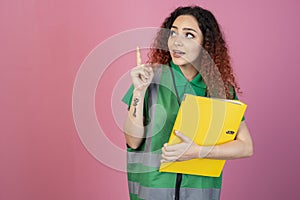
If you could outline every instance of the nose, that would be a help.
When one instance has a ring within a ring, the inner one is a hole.
[[[175,42],[174,40],[174,45],[177,46],[182,46],[182,45],[181,41],[176,40]]]
[[[178,37],[174,38],[174,45],[177,46],[182,46],[183,45],[181,36],[176,36]]]

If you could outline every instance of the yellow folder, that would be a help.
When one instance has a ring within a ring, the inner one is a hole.
[[[236,100],[232,100],[222,99],[203,97],[186,94],[179,109],[171,135],[168,144],[177,144],[181,142],[181,139],[174,134],[174,130],[178,130],[193,140],[196,144],[206,146],[211,146],[228,142],[234,140],[235,138],[247,105],[240,101]],[[200,158],[185,161],[162,163],[159,170],[161,172],[170,172],[188,174],[219,177],[223,169],[226,160],[218,160],[212,159]]]

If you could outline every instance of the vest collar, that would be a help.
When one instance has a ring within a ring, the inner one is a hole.
[[[200,73],[199,73],[189,82],[184,76],[184,75],[181,70],[179,66],[174,64],[172,60],[170,61],[170,65],[174,71],[175,81],[176,86],[185,86],[187,83],[188,82],[194,86],[201,88],[205,88],[206,90],[206,84],[204,82],[202,77]]]

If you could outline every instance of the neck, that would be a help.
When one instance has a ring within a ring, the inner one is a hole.
[[[198,74],[198,72],[193,66],[189,64],[190,65],[183,65],[179,66],[183,74],[188,81],[192,81],[194,77]]]

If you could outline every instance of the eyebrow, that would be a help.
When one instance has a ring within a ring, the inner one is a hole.
[[[191,28],[183,28],[183,30],[192,31],[196,33],[199,33],[197,31]],[[174,26],[173,26],[170,28],[178,29],[178,27]]]

